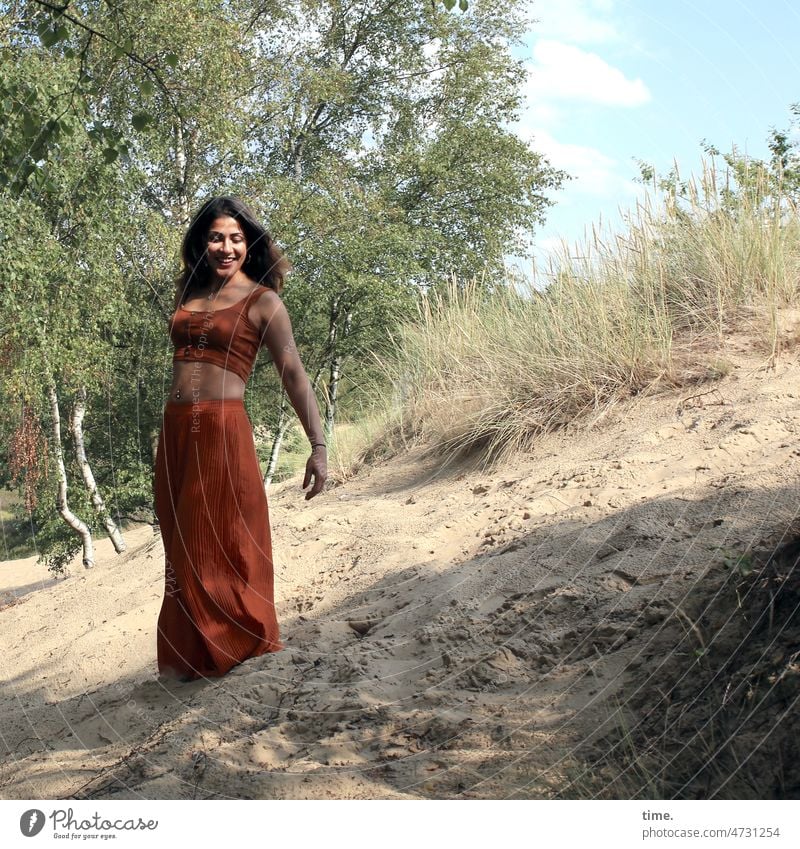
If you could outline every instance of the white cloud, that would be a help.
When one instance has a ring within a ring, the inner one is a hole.
[[[529,127],[554,127],[561,123],[562,117],[562,111],[554,104],[543,101],[529,104],[525,110],[523,117],[524,124]]]
[[[581,44],[618,42],[624,39],[613,19],[614,3],[610,0],[536,0],[534,8],[534,16],[537,20],[531,29],[535,36]]]
[[[534,240],[536,255],[540,257],[544,257],[549,254],[562,254],[569,253],[569,242],[561,236],[540,236]]]
[[[552,165],[567,172],[573,179],[565,183],[560,194],[560,203],[568,202],[577,195],[632,197],[637,194],[637,186],[630,177],[623,176],[620,172],[620,165],[616,160],[597,149],[589,146],[560,142],[544,129],[522,126],[514,129],[518,136],[530,142],[535,150],[545,155]]]
[[[629,80],[622,71],[610,65],[598,55],[561,42],[543,39],[536,42],[533,48],[533,62],[529,62],[529,72],[524,91],[528,104],[535,108],[539,103],[563,100],[574,100],[605,105],[628,107],[640,106],[650,101],[651,95],[642,79]]]
[[[616,136],[605,134],[604,129],[620,117],[616,110],[641,108],[653,98],[642,78],[628,76],[610,57],[637,55],[632,48],[638,37],[630,29],[630,16],[616,14],[616,0],[535,0],[533,11],[534,22],[526,39],[529,52],[526,62],[528,76],[522,92],[526,103],[514,131],[554,166],[565,171],[571,177],[552,198],[556,203],[548,215],[548,226],[535,234],[532,251],[541,270],[544,259],[553,253],[573,252],[571,245],[591,245],[594,233],[620,227],[626,210],[636,205],[644,189],[632,180],[636,171],[628,160],[621,161],[614,148],[604,146]]]

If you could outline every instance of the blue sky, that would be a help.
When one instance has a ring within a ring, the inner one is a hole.
[[[660,0],[531,0],[531,16],[537,18],[516,56],[524,60],[528,71],[525,108],[515,130],[555,165],[575,176],[554,198],[546,224],[534,234],[534,250],[538,264],[563,237],[572,246],[601,221],[606,231],[622,229],[619,209],[632,208],[645,190],[633,180],[639,173],[636,158],[652,164],[659,173],[666,173],[677,159],[682,176],[700,172],[703,139],[725,152],[734,146],[756,158],[768,157],[767,138],[770,128],[788,129],[791,103],[800,102],[800,6],[788,0]]]

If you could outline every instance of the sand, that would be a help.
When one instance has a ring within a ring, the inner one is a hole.
[[[54,580],[31,558],[0,566],[0,598],[16,599],[0,611],[0,639],[5,648],[0,705],[2,798],[578,798],[585,790],[581,751],[603,739],[635,692],[657,690],[665,626],[676,623],[710,571],[730,568],[741,552],[776,542],[796,517],[800,474],[800,366],[796,352],[785,352],[772,367],[748,345],[730,349],[731,372],[719,381],[621,403],[595,422],[543,437],[533,451],[489,472],[466,462],[444,467],[417,451],[363,468],[352,478],[306,503],[297,477],[272,487],[269,496],[276,563],[276,600],[286,650],[247,661],[223,678],[168,686],[157,679],[154,630],[162,596],[164,560],[160,538],[146,525],[126,530],[127,552],[116,557],[107,539],[97,542],[97,566],[89,572],[74,562],[66,579]]]

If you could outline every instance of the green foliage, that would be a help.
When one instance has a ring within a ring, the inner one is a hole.
[[[770,134],[768,145],[772,154],[771,163],[771,169],[775,175],[781,179],[785,191],[795,198],[800,197],[800,140],[796,134],[800,126],[800,102],[791,106],[792,118],[788,129],[781,131],[773,129]]]
[[[57,480],[55,474],[50,474],[40,489],[40,497],[37,505],[31,516],[39,558],[38,563],[44,566],[55,575],[63,575],[68,564],[81,549],[81,541],[65,523],[56,509]],[[85,490],[72,486],[69,491],[70,506],[73,512],[85,519],[94,533],[99,529],[97,523],[93,520]]]
[[[65,536],[65,529],[52,524],[47,529],[53,531],[53,538],[49,539],[50,535],[46,533],[42,534],[42,539],[45,544],[44,552],[38,561],[43,565],[55,576],[62,576],[66,574],[67,567],[81,550],[81,545],[75,536]]]
[[[782,130],[771,129],[767,141],[771,156],[768,162],[742,154],[735,145],[728,153],[708,142],[703,142],[702,146],[708,161],[713,163],[714,172],[723,178],[707,195],[727,214],[741,208],[744,201],[748,206],[767,207],[777,202],[785,207],[800,200],[800,104],[793,104],[790,109],[792,117],[789,128]],[[681,180],[677,164],[664,175],[657,175],[652,165],[637,159],[640,171],[639,181],[670,197],[674,204],[697,205],[696,191],[691,180]]]

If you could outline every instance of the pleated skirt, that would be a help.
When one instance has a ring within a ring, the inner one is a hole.
[[[157,665],[161,675],[187,680],[203,677],[219,677],[246,659],[282,649],[274,602],[273,562],[268,504],[258,463],[251,424],[242,400],[217,399],[185,403],[166,401],[158,443],[154,479],[154,505],[164,545],[165,561],[164,597],[157,624]]]

